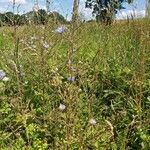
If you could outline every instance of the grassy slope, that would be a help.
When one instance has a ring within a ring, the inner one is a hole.
[[[125,22],[117,23],[109,27],[104,26],[93,23],[83,24],[78,28],[73,30],[71,26],[68,26],[66,32],[62,34],[56,34],[51,31],[58,25],[36,26],[26,26],[17,28],[16,40],[12,28],[1,28],[0,45],[0,69],[4,70],[10,79],[8,82],[0,81],[1,94],[0,111],[0,147],[3,149],[23,149],[27,148],[32,149],[87,149],[148,149],[150,137],[149,119],[150,89],[150,50],[149,31],[150,33],[149,21],[145,20],[139,21],[138,20],[129,23]],[[66,104],[66,110],[61,112],[58,108],[60,103]],[[74,75],[77,79],[73,82],[68,82],[67,78]],[[92,125],[88,122],[91,118],[96,119],[97,125]],[[48,49],[43,47],[43,42],[50,44]]]

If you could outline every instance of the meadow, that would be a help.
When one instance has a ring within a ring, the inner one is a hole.
[[[150,20],[143,19],[137,20],[116,22],[109,26],[100,25],[94,22],[85,22],[75,26],[70,24],[63,26],[63,31],[56,30],[61,24],[49,22],[45,25],[29,25],[9,27],[1,27],[0,30],[0,136],[0,149],[5,150],[49,150],[47,149],[56,150],[146,150],[150,149],[150,56]]]

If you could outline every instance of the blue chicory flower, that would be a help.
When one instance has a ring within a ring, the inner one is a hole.
[[[61,25],[61,26],[56,29],[55,28],[55,33],[64,33],[65,31],[65,27]]]
[[[50,46],[46,43],[43,43],[43,47],[46,49],[50,48],[48,47]]]
[[[0,70],[0,80],[4,78],[6,75],[6,73],[2,70]]]
[[[69,77],[68,76],[68,81],[73,82],[75,81],[75,77],[73,76]]]

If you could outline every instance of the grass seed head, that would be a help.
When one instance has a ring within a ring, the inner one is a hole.
[[[59,107],[59,111],[60,110],[62,111],[66,109],[66,106],[65,105],[60,103]]]

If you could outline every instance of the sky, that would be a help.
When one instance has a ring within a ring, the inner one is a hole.
[[[117,19],[123,19],[127,18],[127,16],[131,17],[131,14],[136,17],[143,17],[145,14],[145,0],[134,0],[134,3],[129,5],[130,4],[124,3],[123,6],[127,9],[124,9],[118,12],[118,13],[116,16]],[[50,11],[57,11],[61,14],[67,19],[69,20],[71,19],[71,15],[73,3],[73,0],[51,0],[50,7]],[[34,2],[34,0],[16,0],[16,3],[15,12],[17,12],[21,14],[32,10]],[[92,19],[92,12],[91,10],[84,7],[85,5],[85,1],[87,0],[80,0],[80,9],[79,7],[80,15],[81,15],[83,19],[87,20]],[[3,12],[12,11],[12,4],[13,0],[0,0],[0,12]],[[46,9],[45,0],[38,0],[39,4],[39,8],[44,9]]]

